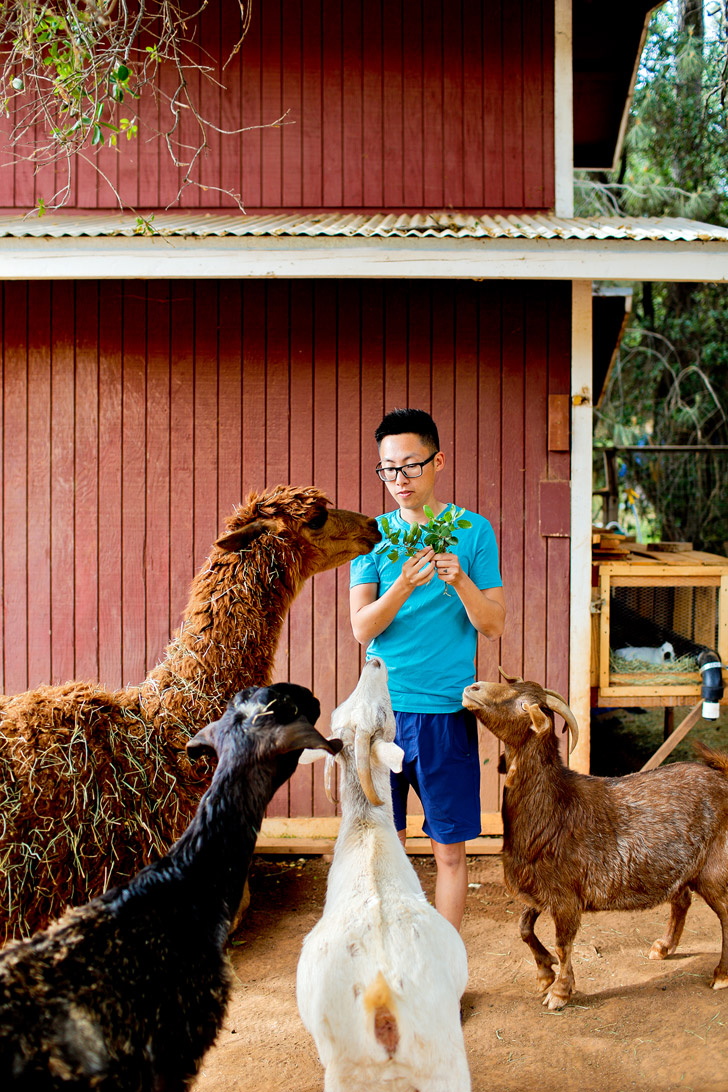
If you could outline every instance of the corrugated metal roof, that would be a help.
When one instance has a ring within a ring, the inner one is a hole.
[[[188,237],[256,236],[422,238],[480,238],[534,240],[623,240],[646,241],[728,241],[728,228],[680,218],[615,217],[566,219],[550,214],[476,215],[454,212],[370,214],[360,213],[303,213],[259,215],[220,212],[177,211],[156,213],[149,217],[154,235]],[[0,238],[36,237],[40,238],[133,236],[148,234],[135,214],[114,214],[82,211],[65,214],[47,214],[41,218],[8,214],[0,215]]]

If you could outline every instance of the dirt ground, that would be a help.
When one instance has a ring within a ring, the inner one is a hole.
[[[474,1092],[627,1092],[634,1089],[644,1092],[728,1092],[728,990],[713,991],[709,986],[720,948],[720,928],[715,913],[695,897],[678,953],[663,963],[646,958],[652,941],[663,933],[668,909],[635,913],[586,914],[576,942],[574,964],[577,992],[568,1007],[560,1013],[547,1013],[536,990],[533,962],[517,931],[519,905],[505,892],[499,857],[469,858],[470,889],[462,933],[469,956],[469,985],[463,999],[465,1040]],[[226,1021],[215,1046],[205,1058],[194,1092],[321,1092],[324,1074],[312,1041],[300,1022],[295,999],[295,975],[302,939],[320,917],[329,865],[319,858],[293,859],[256,857],[251,872],[252,907],[229,947],[236,981]],[[434,894],[434,861],[416,857],[414,863],[428,897]],[[543,942],[553,945],[552,922],[545,916],[539,922]]]

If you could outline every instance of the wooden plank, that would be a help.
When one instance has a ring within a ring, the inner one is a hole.
[[[361,345],[361,306],[360,285],[350,281],[339,285],[338,294],[339,314],[346,315],[346,321],[339,324],[337,360],[337,504],[345,509],[357,511],[361,508],[359,481],[360,475],[361,427],[358,405],[362,380],[360,363]],[[336,697],[337,705],[346,699],[356,686],[359,678],[358,647],[352,632],[348,607],[349,565],[336,570],[337,594],[337,674]]]
[[[501,464],[503,509],[502,514],[501,566],[507,607],[508,622],[501,640],[502,665],[509,674],[523,674],[524,533],[523,521],[525,464],[524,447],[524,303],[522,286],[509,283],[503,286],[503,359],[510,363],[503,373],[502,386],[503,407],[507,409],[508,428],[504,429],[502,439]]]
[[[366,153],[363,160],[363,200],[365,207],[380,208],[384,205],[383,143],[383,99],[382,95],[383,73],[383,55],[382,51],[383,25],[382,0],[373,0],[367,6],[367,20],[368,30],[363,57],[363,106],[362,111],[363,139],[366,146]]]
[[[408,375],[408,399],[410,406],[432,413],[432,379],[431,356],[432,343],[431,324],[433,305],[431,283],[412,282],[409,286],[408,313],[407,369]],[[441,421],[436,421],[439,430]]]
[[[52,415],[51,444],[52,450],[51,505],[51,565],[52,583],[51,606],[52,652],[52,682],[58,683],[75,678],[74,644],[71,636],[74,632],[74,532],[73,519],[74,457],[73,442],[75,401],[74,397],[75,291],[73,282],[59,282],[52,285],[52,372],[51,393]]]
[[[549,3],[541,3],[542,25],[542,56],[541,63],[542,85],[542,126],[541,133],[542,147],[543,181],[544,190],[543,195],[544,208],[550,209],[554,207],[555,195],[555,170],[554,161],[555,155],[554,132],[554,64],[555,52],[554,5]]]
[[[487,18],[485,6],[475,0],[464,0],[463,7],[463,146],[463,202],[466,208],[484,208],[484,162],[483,87],[483,19]]]
[[[290,401],[295,413],[295,426],[291,431],[291,457],[292,475],[297,483],[306,484],[314,482],[313,455],[315,428],[313,396],[313,287],[310,281],[291,283],[290,290]],[[289,617],[290,659],[290,679],[302,685],[313,688],[314,630],[313,587],[312,581],[307,581],[293,603]],[[313,789],[314,765],[299,766],[289,784],[290,816],[311,816],[313,812]],[[328,722],[322,720],[318,726],[324,735],[328,734]]]
[[[3,416],[6,423],[3,452],[4,505],[3,510],[4,565],[3,574],[3,617],[5,636],[4,674],[6,692],[15,694],[28,688],[28,609],[33,590],[29,585],[28,560],[28,534],[32,514],[27,510],[28,445],[28,286],[20,281],[5,284],[5,368],[3,398]]]
[[[75,671],[78,678],[97,679],[99,672],[98,626],[98,399],[98,344],[100,308],[98,282],[79,282],[76,287],[76,352],[75,427],[74,558],[76,595],[75,624]]]
[[[383,45],[383,171],[384,203],[385,207],[402,207],[404,203],[404,157],[403,140],[404,128],[403,105],[403,41],[402,0],[390,0],[386,7],[386,18],[384,22]]]
[[[337,371],[336,362],[337,344],[336,340],[338,305],[336,284],[330,281],[314,282],[314,418],[316,430],[314,438],[313,464],[314,480],[332,499],[336,500],[336,468],[337,446],[336,418],[337,404],[336,393]],[[322,709],[321,723],[325,725],[337,701],[336,685],[337,681],[337,584],[335,571],[327,571],[313,577],[313,611],[315,620],[313,673],[314,691],[320,700]],[[330,815],[332,809],[324,790],[324,763],[313,763],[313,816]]]
[[[668,737],[662,745],[642,767],[641,772],[654,769],[661,764],[694,726],[701,717],[702,701],[699,701],[693,708],[674,731]]]
[[[194,548],[195,569],[200,566],[209,553],[210,545],[218,534],[217,464],[218,453],[218,282],[203,279],[195,285],[194,390]]]
[[[368,47],[368,38],[363,31],[363,10],[361,0],[349,0],[342,8],[342,159],[342,202],[345,207],[359,208],[363,203],[363,162],[368,149],[365,145],[362,121],[363,104],[362,100],[363,50]]]
[[[361,322],[362,328],[360,406],[361,426],[360,449],[361,455],[360,486],[361,510],[368,515],[377,516],[387,509],[385,498],[385,488],[374,471],[378,461],[378,454],[374,438],[374,433],[385,412],[384,385],[384,288],[381,282],[365,281],[361,283]]]
[[[220,76],[224,89],[221,93],[221,127],[223,131],[220,142],[220,175],[219,184],[223,190],[237,195],[242,200],[242,188],[241,135],[239,131],[243,124],[242,111],[242,65],[239,57],[230,59],[231,51],[239,40],[242,27],[239,5],[222,2],[220,6],[221,71]],[[224,192],[219,195],[219,204],[223,207],[235,207],[236,202]]]
[[[29,307],[32,318],[27,331],[28,403],[28,435],[33,440],[28,446],[28,510],[31,520],[27,543],[28,572],[32,575],[29,591],[28,654],[28,685],[32,687],[51,681],[51,574],[50,570],[51,518],[51,288],[50,282],[35,282],[27,286]],[[16,428],[16,422],[8,418],[8,430]]]
[[[323,36],[322,103],[323,165],[323,204],[328,207],[341,207],[343,199],[342,95],[342,17],[341,4],[336,0],[322,0],[323,10]]]
[[[302,109],[302,62],[301,45],[302,23],[302,2],[296,0],[285,4],[285,14],[282,20],[281,72],[282,104],[287,111],[286,124],[281,128],[282,187],[281,204],[286,207],[300,207],[302,203],[302,131],[304,124]]]
[[[240,282],[226,281],[219,283],[218,393],[219,449],[217,470],[218,478],[218,528],[223,529],[225,519],[242,500],[242,296]]]
[[[454,498],[458,504],[472,511],[477,510],[478,500],[478,487],[472,469],[477,463],[479,431],[478,378],[478,314],[476,285],[465,282],[456,286],[455,355],[455,400],[454,455],[455,485]]]
[[[171,285],[170,359],[174,363],[171,368],[170,413],[170,613],[173,630],[178,623],[187,601],[189,585],[194,573],[194,345],[195,285],[187,282],[178,282]]]
[[[261,111],[264,124],[269,126],[284,113],[281,97],[281,0],[271,0],[261,7],[262,28],[260,77],[261,81]],[[281,156],[282,136],[280,127],[266,127],[261,132],[261,202],[264,207],[277,208],[281,207],[282,191],[282,163]]]
[[[463,90],[462,50],[463,46],[462,0],[449,0],[446,9],[447,14],[443,21],[443,200],[445,207],[462,208],[464,196],[463,183],[464,177]]]
[[[501,389],[502,355],[501,286],[489,283],[478,286],[479,311],[478,403],[480,407],[481,425],[479,432],[477,472],[478,482],[478,511],[490,521],[500,548],[501,532],[501,477],[500,473],[502,436]],[[496,642],[480,640],[477,665],[478,678],[494,680],[498,677],[498,665],[500,661],[500,639]],[[498,779],[495,773],[497,745],[488,750],[489,764],[484,771],[481,781],[481,792],[491,794],[498,791]],[[490,407],[486,427],[482,427],[483,407]],[[485,738],[492,738],[489,732]]]
[[[542,680],[546,679],[547,603],[544,593],[547,583],[547,540],[544,536],[542,497],[544,486],[558,489],[561,483],[545,481],[548,471],[547,437],[548,375],[548,324],[543,286],[526,284],[524,288],[525,304],[524,414],[525,418],[524,447],[524,585],[528,590],[523,601],[524,653],[523,668],[524,678]],[[565,533],[570,531],[567,504]],[[568,483],[564,483],[566,496],[568,501]]]
[[[122,687],[122,581],[121,564],[122,518],[122,289],[120,282],[104,282],[103,291],[104,310],[99,329],[99,448],[98,460],[99,506],[98,514],[99,600],[99,678],[104,685],[114,688]]]
[[[142,682],[147,669],[145,631],[146,605],[145,570],[145,546],[146,524],[144,499],[146,495],[145,411],[146,407],[146,289],[138,282],[129,281],[124,286],[123,364],[122,519],[123,679],[125,685]]]
[[[542,71],[541,8],[546,0],[535,3],[531,0],[528,7],[528,14],[524,21],[522,59],[523,83],[523,146],[521,153],[523,164],[523,198],[525,206],[531,208],[544,208],[544,184],[542,135],[544,122],[543,113],[546,105],[543,94]]]
[[[546,654],[547,662],[547,686],[566,696],[569,692],[569,647],[568,628],[570,624],[570,539],[550,538],[548,542],[547,599],[548,637]],[[548,331],[548,395],[556,394],[569,396],[571,377],[571,285],[553,282],[542,287],[547,299]],[[549,478],[562,481],[570,481],[572,476],[570,451],[548,451],[547,461]]]
[[[405,37],[403,52],[403,198],[406,207],[417,208],[424,206],[423,85],[423,0],[403,0],[403,25]]]
[[[523,41],[522,6],[520,2],[504,7],[503,36],[503,79],[504,93],[502,109],[503,113],[503,168],[505,183],[503,203],[506,208],[524,208],[523,150],[524,144],[523,106],[523,82],[522,45]]]
[[[302,25],[302,116],[303,120],[302,131],[302,199],[305,207],[315,208],[323,205],[323,162],[321,101],[322,87],[322,31],[320,10],[311,11],[307,6]]]
[[[408,403],[406,350],[407,342],[407,322],[408,284],[403,281],[387,285],[386,296],[385,325],[385,413],[397,407],[406,407]]]
[[[266,419],[263,410],[266,399],[266,358],[265,354],[266,322],[266,283],[260,282],[243,282],[243,342],[242,365],[243,399],[243,498],[252,490],[260,491],[264,488],[266,480]]]
[[[445,465],[438,478],[438,495],[449,500],[455,497],[455,439],[456,429],[455,406],[455,351],[454,336],[456,309],[456,288],[452,282],[439,282],[432,293],[437,304],[432,308],[431,326],[432,336],[431,358],[433,414],[439,429],[441,448],[445,457]]]
[[[330,855],[334,852],[335,840],[321,837],[292,837],[275,838],[260,834],[256,843],[255,852],[262,855],[292,855],[296,856],[315,855]],[[502,839],[494,837],[482,837],[466,842],[466,854],[471,856],[498,854],[502,852]],[[406,850],[409,856],[431,856],[432,852],[430,840],[426,838],[407,838]]]
[[[728,573],[721,576],[718,611],[718,652],[722,663],[728,663]]]
[[[264,6],[253,4],[250,26],[239,55],[241,68],[242,124],[246,129],[241,135],[242,200],[246,207],[256,207],[262,204],[262,160],[261,151],[263,130],[258,126],[274,121],[277,116],[263,116],[261,81],[262,49],[261,39]]]
[[[608,702],[613,698],[621,698],[628,697],[636,699],[632,704],[640,706],[642,697],[664,697],[668,698],[685,696],[694,698],[699,695],[700,690],[699,686],[615,686],[599,687],[600,705],[603,699]]]
[[[161,658],[177,620],[170,617],[170,596],[169,517],[171,486],[170,471],[170,288],[169,282],[157,281],[149,286],[147,311],[146,463],[146,554],[145,559],[147,668],[154,666]]]
[[[484,206],[492,208],[502,208],[504,203],[503,120],[503,80],[502,21],[503,17],[501,0],[494,0],[484,9],[483,32],[483,132],[484,154]]]
[[[220,0],[208,0],[206,7],[201,10],[197,20],[196,37],[199,43],[200,63],[210,70],[209,74],[200,72],[198,107],[201,117],[210,123],[206,128],[204,137],[206,146],[198,161],[197,176],[200,182],[199,207],[221,207],[220,186],[221,136],[219,131],[221,120],[221,95],[217,83],[221,78],[221,56],[223,45],[220,36]]]
[[[442,115],[443,109],[443,59],[442,49],[443,31],[443,10],[441,0],[423,0],[423,70],[424,74],[423,105],[423,169],[424,173],[423,188],[424,204],[426,208],[435,209],[444,206],[443,176],[444,156]]]

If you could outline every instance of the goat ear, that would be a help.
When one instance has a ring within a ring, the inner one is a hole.
[[[260,518],[251,521],[244,526],[228,532],[222,535],[215,541],[215,545],[224,550],[231,552],[237,552],[264,533],[269,532],[275,533],[280,531],[284,525],[279,520],[264,518]]]
[[[372,744],[371,751],[375,758],[381,763],[386,766],[393,772],[397,773],[401,772],[404,755],[403,749],[393,742],[389,742],[381,739],[376,739]]]
[[[341,749],[343,745],[341,740],[335,738],[327,740],[304,718],[300,718],[281,726],[277,750],[281,753],[285,753],[295,750],[321,750],[335,756]]]
[[[537,703],[530,704],[524,703],[523,708],[530,716],[532,723],[532,730],[539,734],[546,732],[551,725],[550,720]]]
[[[217,756],[218,753],[214,738],[213,725],[209,724],[197,732],[186,744],[186,750],[189,758],[194,761],[203,754],[210,754]]]

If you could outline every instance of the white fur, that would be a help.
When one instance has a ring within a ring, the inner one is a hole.
[[[302,1021],[315,1040],[325,1072],[325,1092],[470,1092],[470,1083],[458,1003],[467,983],[467,959],[464,945],[456,929],[428,903],[394,828],[388,770],[401,767],[402,751],[392,742],[395,728],[384,665],[380,660],[366,664],[356,690],[332,715],[332,734],[342,739],[345,747],[336,759],[340,769],[342,822],[330,871],[323,917],[304,941],[297,974],[297,999]],[[382,975],[388,995],[387,1005],[395,1018],[399,1040],[392,1056],[374,1036],[374,1012],[364,1001]],[[372,738],[371,768],[374,787],[384,805],[373,807],[363,794],[356,771],[353,746],[356,727]]]
[[[615,654],[626,660],[639,660],[650,663],[659,664],[674,659],[674,649],[671,643],[666,641],[660,647],[643,647],[629,646],[615,650]]]

